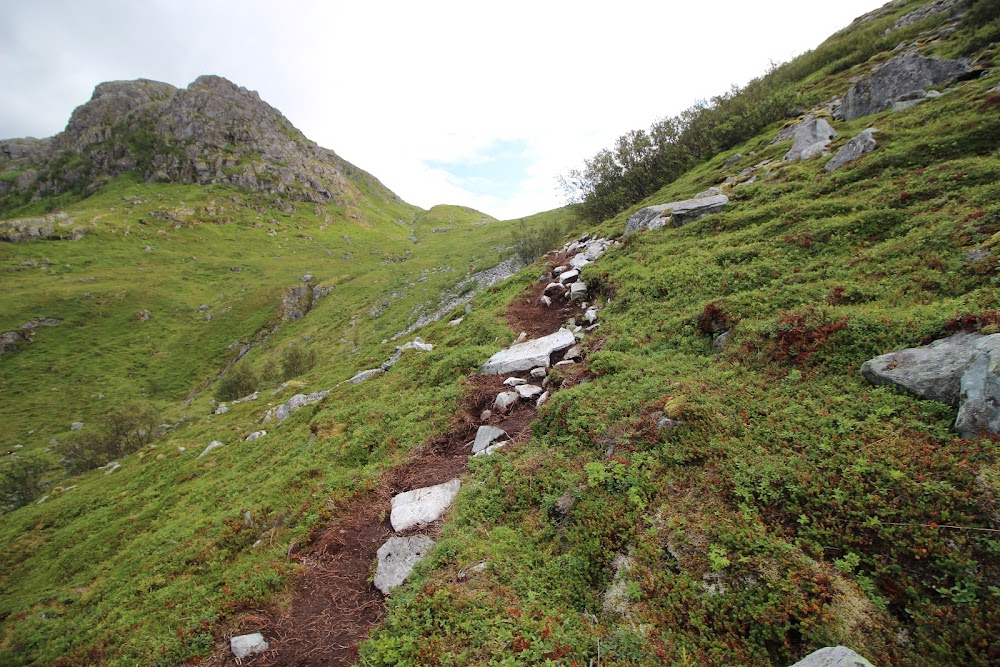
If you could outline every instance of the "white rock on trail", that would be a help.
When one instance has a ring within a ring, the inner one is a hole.
[[[493,355],[482,367],[480,372],[484,374],[505,375],[530,370],[538,366],[549,367],[551,354],[571,346],[576,341],[572,333],[564,329],[560,330],[547,336],[514,345]]]
[[[254,633],[245,635],[235,636],[231,638],[231,649],[235,657],[241,660],[250,656],[260,653],[269,649],[269,646],[261,633]]]
[[[537,385],[525,384],[516,386],[515,390],[522,399],[529,400],[535,399],[543,393],[543,389]]]
[[[400,532],[416,527],[422,527],[440,518],[454,500],[459,490],[461,484],[459,478],[433,486],[413,490],[396,495],[392,501],[390,517],[390,523],[395,531]]]
[[[485,449],[495,441],[508,434],[504,430],[493,426],[485,425],[479,427],[472,448],[473,455]]]
[[[404,583],[417,563],[421,561],[435,544],[431,538],[423,535],[416,535],[407,537],[392,536],[379,549],[377,553],[378,560],[376,574],[373,582],[376,588],[386,595],[393,589]]]
[[[494,405],[494,409],[497,413],[504,414],[509,411],[511,407],[518,401],[519,397],[517,393],[513,391],[507,391],[499,394],[495,400]]]

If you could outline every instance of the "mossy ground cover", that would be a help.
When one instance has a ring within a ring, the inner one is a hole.
[[[735,190],[727,210],[680,228],[635,234],[584,272],[588,284],[600,290],[601,323],[587,360],[593,381],[557,394],[541,412],[532,443],[473,465],[474,483],[464,486],[444,539],[414,585],[392,601],[388,622],[362,647],[363,664],[588,664],[627,665],[788,664],[823,645],[847,644],[879,664],[993,664],[1000,656],[1000,540],[998,536],[995,438],[961,439],[952,432],[954,409],[863,382],[858,367],[872,356],[946,336],[965,324],[988,323],[1000,303],[996,259],[967,253],[994,244],[1000,163],[997,109],[983,100],[996,81],[978,81],[909,111],[838,124],[838,146],[870,123],[880,128],[878,149],[855,165],[827,175],[821,161],[781,165],[787,144],[769,145],[775,130],[735,150],[758,153],[725,171],[723,154],[667,187],[643,205],[685,198],[764,158],[778,158],[769,177]],[[726,322],[731,340],[722,355],[711,352],[713,320]],[[597,227],[598,234],[620,234],[625,215]],[[658,412],[683,423],[677,429],[656,429]],[[485,571],[464,575],[478,562],[487,562]]]
[[[786,665],[821,645],[846,643],[879,664],[995,664],[1000,658],[1000,559],[997,448],[992,438],[960,439],[952,431],[953,409],[864,383],[857,368],[872,355],[933,340],[966,325],[994,331],[1000,299],[997,271],[1000,120],[991,75],[906,111],[838,124],[834,150],[870,123],[880,128],[876,152],[831,175],[817,161],[783,166],[784,144],[770,144],[777,127],[705,162],[642,204],[684,199],[765,158],[777,158],[768,177],[734,190],[728,209],[682,228],[635,234],[585,271],[601,309],[601,328],[587,340],[589,381],[557,393],[542,411],[530,442],[475,461],[436,550],[391,602],[388,618],[361,649],[362,664]],[[444,430],[462,391],[460,380],[511,339],[505,307],[539,277],[536,265],[478,298],[459,327],[437,322],[415,332],[437,346],[430,354],[407,353],[392,371],[364,384],[336,386],[324,401],[302,408],[255,443],[242,442],[268,407],[300,391],[323,390],[389,357],[392,338],[472,271],[494,265],[516,226],[456,206],[422,211],[376,196],[324,207],[284,205],[232,189],[140,184],[122,178],[88,199],[58,202],[90,232],[84,239],[1,246],[0,331],[42,316],[62,319],[18,352],[0,357],[0,445],[39,452],[74,420],[96,421],[106,404],[144,396],[180,425],[151,446],[122,459],[122,469],[49,480],[71,489],[0,517],[0,654],[8,664],[182,664],[206,655],[239,614],[284,600],[295,570],[286,547],[309,539],[350,497],[373,487],[413,449]],[[332,291],[302,320],[283,324],[243,360],[262,375],[290,343],[318,351],[317,365],[279,393],[212,415],[212,381],[233,356],[229,344],[274,328],[280,294],[308,271]],[[920,3],[908,3],[854,35],[835,36],[803,65],[804,99],[825,99],[872,66],[865,40]],[[721,355],[711,351],[713,321],[730,327],[730,343]],[[988,22],[935,47],[940,50],[990,34]],[[574,212],[566,209],[534,217],[528,224],[573,223]],[[620,235],[627,213],[591,228],[598,235]],[[728,170],[721,165],[736,150],[746,157]],[[658,430],[660,412],[681,426]],[[197,459],[212,439],[227,446]]]

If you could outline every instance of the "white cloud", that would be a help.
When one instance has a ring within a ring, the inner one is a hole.
[[[443,202],[469,205],[499,217],[513,217],[561,205],[554,179],[621,135],[763,73],[770,61],[783,61],[814,46],[857,16],[878,6],[881,0],[845,0],[825,7],[823,22],[795,0],[723,1],[690,3],[619,0],[613,4],[511,1],[503,3],[439,2],[230,1],[157,0],[138,4],[129,0],[38,0],[0,5],[0,72],[6,91],[0,102],[0,136],[49,136],[61,130],[73,108],[87,99],[94,85],[105,80],[147,77],[183,86],[204,72],[219,74],[258,92],[311,138],[372,173],[408,201],[424,207]],[[520,175],[521,190],[503,199],[469,192],[453,174],[427,163],[472,164],[488,159],[488,150],[500,142],[523,142],[530,160]]]

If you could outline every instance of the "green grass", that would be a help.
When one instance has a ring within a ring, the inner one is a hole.
[[[774,157],[771,176],[735,190],[725,211],[685,226],[634,234],[585,271],[601,307],[599,331],[588,338],[590,381],[554,395],[533,427],[532,441],[470,464],[472,471],[434,553],[390,602],[389,616],[362,647],[362,665],[568,664],[637,665],[787,665],[820,646],[846,643],[879,665],[994,664],[1000,654],[1000,543],[995,534],[1000,477],[994,440],[957,438],[952,408],[864,383],[857,369],[867,358],[949,334],[953,318],[999,311],[1000,145],[998,107],[984,103],[993,75],[906,111],[836,124],[835,150],[870,123],[880,129],[875,152],[830,175],[819,161],[782,165],[786,144],[770,144],[778,125],[695,168],[636,207],[690,197],[750,164]],[[122,458],[120,471],[48,476],[48,501],[0,516],[0,652],[6,664],[181,664],[206,654],[241,611],[282,599],[295,573],[285,549],[320,528],[342,501],[366,489],[428,438],[444,431],[462,392],[461,380],[510,339],[505,306],[539,276],[537,264],[477,298],[458,328],[437,321],[415,333],[436,346],[432,353],[407,352],[391,372],[358,386],[335,384],[388,358],[397,342],[386,341],[438,304],[439,294],[506,256],[516,224],[453,205],[423,211],[393,200],[373,181],[359,179],[360,196],[338,205],[277,210],[267,198],[228,188],[141,184],[123,177],[85,200],[56,200],[88,234],[83,240],[0,245],[0,332],[42,316],[62,319],[60,327],[38,329],[33,343],[0,359],[0,447],[40,454],[77,419],[92,429],[108,406],[142,397],[153,402],[176,427],[152,446]],[[317,353],[317,364],[276,395],[262,385],[259,401],[236,404],[224,415],[212,415],[213,380],[231,359],[233,340],[260,341],[241,363],[261,374],[292,344]],[[861,38],[845,32],[830,41],[839,51],[807,53],[802,95],[825,100],[886,55],[868,53]],[[279,322],[278,297],[307,271],[331,290],[302,321]],[[256,443],[243,443],[267,409],[297,392],[331,388],[327,399],[298,411]],[[528,223],[619,236],[629,211],[587,229],[570,208],[530,216]],[[731,321],[731,344],[717,356],[698,316],[715,312]],[[617,611],[603,606],[617,556],[629,556]],[[919,3],[909,3],[864,29],[874,34]],[[660,412],[684,424],[674,431],[655,430]],[[994,252],[979,263],[966,258],[974,247]],[[734,151],[746,157],[727,171],[721,165]],[[212,439],[227,446],[197,459]]]

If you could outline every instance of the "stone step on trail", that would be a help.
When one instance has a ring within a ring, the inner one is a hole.
[[[391,507],[390,520],[393,530],[401,532],[414,528],[423,527],[439,519],[451,505],[457,495],[461,485],[460,480],[456,478],[444,483],[428,487],[413,490],[396,495],[392,500]]]
[[[550,367],[550,358],[552,354],[572,346],[576,342],[573,333],[564,329],[546,336],[514,345],[493,355],[482,367],[480,373],[487,375],[506,375],[530,370],[536,367]]]

